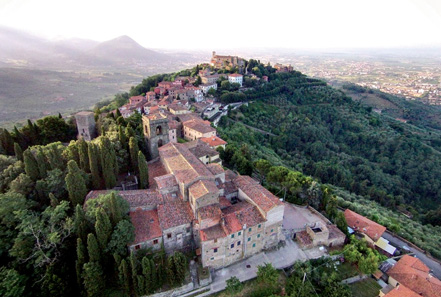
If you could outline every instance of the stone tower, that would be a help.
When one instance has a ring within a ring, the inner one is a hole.
[[[76,123],[78,131],[78,137],[82,137],[84,140],[89,141],[96,137],[96,126],[95,122],[94,113],[92,112],[87,111],[83,111],[76,114],[75,115]]]
[[[144,136],[146,140],[149,152],[152,159],[156,159],[159,155],[158,148],[168,143],[169,141],[169,136],[168,117],[160,113],[156,113],[142,116]]]

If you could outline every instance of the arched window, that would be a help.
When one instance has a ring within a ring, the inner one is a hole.
[[[157,126],[156,129],[156,135],[162,135],[162,126]]]
[[[163,141],[161,138],[158,142],[158,148],[162,146],[163,145]]]

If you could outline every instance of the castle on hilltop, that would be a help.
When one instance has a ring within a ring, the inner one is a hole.
[[[222,68],[231,69],[235,67],[238,67],[241,72],[245,66],[245,59],[241,58],[237,56],[225,56],[217,55],[215,51],[212,52],[212,57],[210,63],[210,65],[216,68]]]
[[[277,245],[281,239],[284,204],[274,195],[249,176],[238,176],[230,170],[225,171],[219,163],[204,163],[196,156],[203,146],[198,147],[191,143],[179,143],[169,142],[158,147],[159,157],[149,163],[150,189],[144,190],[122,191],[118,193],[129,203],[131,220],[135,227],[135,240],[130,246],[131,250],[146,248],[160,250],[162,243],[167,253],[172,253],[176,250],[194,250],[201,258],[203,267],[220,268]],[[86,200],[95,198],[109,191],[92,191],[87,195]]]

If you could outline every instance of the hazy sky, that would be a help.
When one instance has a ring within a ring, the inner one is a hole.
[[[129,35],[145,47],[158,48],[213,49],[244,47],[324,48],[393,47],[410,46],[441,45],[441,0],[272,0],[268,1],[228,0],[217,1],[209,0],[184,1],[162,0],[13,0],[0,0],[0,25],[23,29],[49,38],[64,37],[75,37],[92,39],[100,41],[108,40],[121,35]]]

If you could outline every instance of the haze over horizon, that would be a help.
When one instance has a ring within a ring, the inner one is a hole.
[[[99,41],[109,40],[122,35],[128,35],[146,48],[183,49],[214,49],[237,48],[309,48],[313,49],[354,48],[432,47],[441,45],[441,36],[438,31],[441,26],[441,2],[434,0],[397,0],[383,1],[379,0],[363,1],[340,0],[332,1],[319,0],[311,2],[295,2],[276,1],[271,5],[247,1],[237,1],[227,0],[220,4],[200,0],[192,1],[169,1],[166,6],[161,2],[138,3],[134,0],[122,2],[97,0],[93,1],[80,0],[73,2],[50,0],[33,1],[29,0],[2,0],[0,4],[0,25],[18,29],[51,39],[64,38],[81,38]]]

